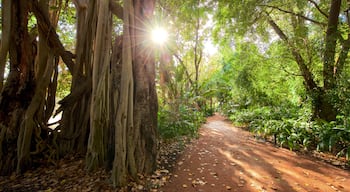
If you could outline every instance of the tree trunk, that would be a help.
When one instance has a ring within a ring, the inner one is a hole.
[[[155,88],[155,67],[154,56],[147,37],[146,25],[150,20],[153,14],[154,5],[154,1],[143,1],[137,0],[132,2],[124,0],[124,24],[123,33],[121,85],[120,92],[116,123],[115,140],[116,144],[112,174],[112,180],[115,186],[125,185],[128,177],[130,177],[137,180],[137,173],[149,173],[154,170],[156,164],[157,148],[157,98]]]
[[[332,0],[330,11],[328,19],[327,30],[325,40],[325,46],[324,55],[323,68],[324,88],[325,90],[329,90],[335,88],[336,83],[335,80],[335,74],[334,74],[336,46],[338,37],[337,38],[338,28],[338,23],[340,11],[341,4],[341,0]]]
[[[122,42],[123,36],[118,36],[113,47],[110,68],[111,70],[109,86],[110,94],[110,120],[108,134],[107,157],[106,167],[110,171],[113,167],[113,162],[115,157],[116,145],[115,146],[116,141],[117,117],[117,112],[119,105],[121,86],[122,62],[122,48],[123,44]]]
[[[155,64],[154,55],[150,43],[147,43],[148,33],[146,24],[151,23],[155,0],[143,1],[139,0],[134,2],[135,6],[135,18],[142,18],[140,19],[135,19],[135,44],[133,70],[135,89],[134,98],[134,124],[133,128],[135,129],[133,139],[129,139],[129,155],[135,155],[136,159],[137,172],[150,174],[156,167],[157,145],[157,120],[158,104],[155,86]],[[136,173],[131,172],[132,176],[136,178]],[[134,141],[139,142],[136,146]]]
[[[312,94],[313,98],[313,119],[321,119],[329,122],[330,121],[334,121],[336,118],[337,113],[336,112],[334,105],[335,104],[330,103],[331,99],[331,95],[330,95],[323,91],[319,91],[321,92],[315,92]]]
[[[90,111],[90,123],[91,127],[88,145],[87,158],[87,166],[89,170],[95,169],[105,164],[107,159],[108,137],[108,132],[110,120],[110,110],[109,79],[111,38],[111,14],[109,10],[109,2],[104,0],[97,3],[98,11],[97,32],[96,32],[94,52],[93,72],[92,81],[92,97]]]
[[[132,35],[131,27],[133,23],[133,10],[134,10],[132,2],[125,0],[123,2],[124,7],[123,18],[124,23],[123,28],[122,53],[121,79],[120,90],[120,94],[118,102],[118,107],[116,112],[115,129],[115,152],[112,173],[112,181],[115,186],[121,186],[126,185],[128,177],[127,150],[127,131],[133,127],[133,87],[134,87],[132,75]]]
[[[328,121],[332,121],[336,119],[337,111],[334,104],[331,101],[331,93],[334,88],[335,84],[334,67],[334,53],[325,53],[324,66],[324,85],[325,86],[321,87],[317,85],[311,72],[300,52],[299,52],[297,47],[291,43],[289,38],[287,36],[277,24],[268,16],[268,21],[271,26],[277,34],[287,45],[291,51],[297,64],[298,64],[299,70],[303,77],[304,81],[304,85],[307,93],[312,99],[312,104],[313,116],[312,114],[313,119],[322,119]],[[328,37],[326,43],[326,48],[335,51],[335,44],[334,40],[330,37]],[[327,34],[332,32],[328,30]],[[332,33],[332,37],[336,36]],[[333,44],[328,46],[328,43]],[[329,63],[332,61],[333,65]],[[333,26],[331,31],[334,30]],[[328,22],[333,24],[334,22]]]
[[[60,155],[63,156],[67,154],[73,153],[86,154],[88,139],[90,128],[90,113],[86,112],[90,110],[91,95],[92,79],[92,75],[93,43],[95,37],[97,20],[96,4],[95,0],[88,1],[84,0],[76,0],[75,3],[77,10],[77,33],[76,56],[76,62],[72,71],[71,69],[72,77],[71,93],[60,102],[61,106],[61,110],[63,110],[62,118],[60,126],[61,132],[59,139],[59,145]]]
[[[22,159],[18,162],[18,157],[23,155],[21,151],[18,150],[17,143],[21,144],[21,139],[18,137],[24,118],[25,113],[32,100],[35,88],[34,69],[34,64],[35,50],[30,40],[27,25],[28,27],[28,22],[29,2],[25,0],[12,1],[11,10],[11,19],[10,42],[12,42],[9,47],[10,65],[10,72],[7,80],[0,97],[0,124],[1,128],[0,139],[0,174],[8,174],[15,170],[17,164],[19,172],[30,165],[30,159]],[[24,135],[27,137],[31,137],[31,135]]]
[[[329,14],[326,34],[325,41],[325,45],[323,65],[323,76],[324,84],[323,89],[321,93],[317,99],[318,106],[315,106],[316,110],[318,110],[315,115],[319,118],[323,119],[327,121],[332,121],[336,120],[337,110],[334,103],[332,103],[332,97],[331,93],[335,91],[337,85],[336,80],[336,65],[335,56],[337,47],[339,14],[340,14],[341,2],[340,0],[332,0]]]
[[[48,161],[53,162],[53,158],[57,158],[57,149],[51,150],[53,148],[47,147],[52,143],[47,142],[49,135],[49,129],[47,126],[48,121],[52,114],[55,103],[55,91],[51,94],[50,90],[55,90],[56,86],[55,81],[57,81],[57,75],[53,75],[57,72],[58,58],[49,52],[49,48],[46,43],[45,39],[48,38],[44,32],[39,28],[39,33],[38,54],[35,65],[36,69],[36,74],[35,74],[37,83],[33,97],[26,111],[24,120],[21,126],[18,141],[18,156],[19,162],[26,162],[30,160],[32,155],[40,155],[41,159],[45,151],[45,157]],[[39,1],[39,5],[44,14],[49,18],[49,3],[45,0]],[[34,152],[30,151],[31,143],[35,144]],[[22,166],[19,163],[17,169],[20,170]],[[54,24],[55,27],[58,21],[56,20]],[[52,84],[51,78],[53,80]]]

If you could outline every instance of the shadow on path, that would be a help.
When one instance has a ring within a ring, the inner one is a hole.
[[[164,192],[193,191],[215,192],[224,191],[281,191],[285,192],[294,191],[350,191],[350,173],[317,160],[306,156],[300,155],[286,149],[276,147],[268,143],[257,141],[249,132],[232,126],[224,117],[216,115],[212,117],[208,118],[208,122],[201,127],[199,139],[193,142],[183,153],[178,162],[171,179],[164,187],[159,190]]]

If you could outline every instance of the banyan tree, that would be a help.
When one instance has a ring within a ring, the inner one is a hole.
[[[93,170],[101,166],[112,171],[112,180],[115,186],[125,185],[129,177],[136,179],[138,173],[150,173],[155,169],[157,153],[157,97],[155,87],[155,64],[153,50],[148,36],[154,13],[154,0],[73,0],[76,16],[76,34],[74,51],[70,51],[63,45],[57,32],[60,17],[70,2],[61,0],[1,0],[2,23],[1,31],[0,70],[1,74],[0,85],[1,90],[0,101],[0,174],[5,175],[15,172],[20,173],[33,166],[37,162],[51,162],[70,154],[80,154],[85,156],[87,170]],[[56,101],[57,77],[60,72],[58,63],[62,63],[72,76],[70,93],[60,101]],[[56,129],[49,128],[49,120],[55,113],[63,113]],[[122,32],[116,33],[115,23],[122,23]],[[57,102],[60,108],[54,111]]]

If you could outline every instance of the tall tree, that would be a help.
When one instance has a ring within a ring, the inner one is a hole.
[[[155,0],[145,1],[138,0],[133,2],[125,0],[123,4],[124,6],[124,13],[123,22],[124,20],[122,47],[122,65],[121,82],[119,104],[117,111],[115,138],[116,145],[115,152],[115,157],[113,166],[112,179],[115,185],[123,185],[127,182],[128,175],[137,180],[137,173],[141,172],[146,173],[150,173],[155,167],[157,152],[157,97],[155,87],[155,63],[150,43],[147,39],[147,25],[150,25],[153,14]]]
[[[115,185],[125,185],[129,178],[137,179],[137,173],[149,173],[153,171],[156,164],[157,148],[157,97],[155,87],[155,64],[153,51],[148,37],[149,29],[153,15],[155,0],[125,1],[121,3],[108,0],[98,1],[74,0],[77,12],[77,37],[75,55],[66,50],[55,31],[63,1],[34,0],[28,1],[17,0],[12,2],[4,0],[3,7],[11,7],[10,12],[4,11],[3,18],[11,22],[3,22],[3,28],[10,31],[10,35],[2,33],[4,39],[1,48],[1,63],[6,62],[6,56],[9,52],[10,64],[10,71],[0,97],[0,174],[9,174],[17,168],[18,173],[24,170],[32,163],[34,155],[48,160],[72,153],[86,154],[87,169],[91,170],[103,166],[112,169],[112,178]],[[59,112],[63,111],[63,116],[59,126],[54,130],[49,129],[47,121],[51,117],[55,102],[58,68],[58,57],[62,58],[72,76],[72,85],[70,94],[61,101]],[[124,22],[123,32],[122,36],[117,36],[115,46],[111,46],[112,36],[112,12]],[[28,20],[32,17],[36,18],[37,23],[29,30]],[[49,7],[57,7],[56,11],[52,11]],[[6,42],[15,42],[7,45]]]
[[[304,80],[304,86],[313,101],[313,114],[314,118],[320,118],[329,121],[335,120],[338,111],[335,106],[334,98],[334,94],[339,87],[337,81],[340,78],[348,56],[349,46],[349,27],[347,14],[341,15],[342,8],[347,13],[347,7],[344,1],[339,0],[325,1],[290,1],[286,0],[281,2],[271,1],[239,1],[234,4],[227,1],[219,1],[217,16],[219,26],[237,34],[244,34],[248,31],[267,35],[269,29],[273,30],[289,49],[291,54],[298,65],[300,73]],[[318,63],[322,63],[322,74],[317,74]],[[314,42],[323,42],[323,49],[318,48]],[[215,29],[218,37],[222,31],[219,27]],[[341,33],[340,27],[348,29]],[[325,32],[323,33],[316,33],[317,29]],[[233,24],[236,28],[232,29]],[[319,36],[325,34],[323,37]]]
[[[166,52],[163,51],[163,59],[169,60],[166,62],[161,62],[161,68],[164,76],[167,69],[178,70],[178,75],[174,76],[184,76],[182,82],[178,79],[168,85],[174,93],[170,93],[169,96],[178,94],[176,92],[191,93],[193,98],[199,98],[195,101],[198,107],[202,104],[199,100],[201,93],[200,86],[201,88],[200,82],[202,75],[204,60],[203,44],[206,39],[207,41],[207,29],[206,25],[208,21],[208,10],[210,10],[206,1],[199,0],[183,1],[171,1],[163,0],[159,2],[161,15],[165,17],[168,22],[169,28],[173,35],[173,41],[166,47],[170,50]],[[168,55],[172,55],[174,60],[173,63],[179,66],[171,66]],[[174,99],[179,96],[179,93]]]

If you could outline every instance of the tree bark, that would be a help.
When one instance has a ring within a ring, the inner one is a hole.
[[[339,17],[341,5],[341,0],[332,0],[329,14],[326,34],[325,41],[325,45],[323,65],[323,89],[320,93],[318,100],[315,102],[320,106],[315,106],[319,109],[316,109],[318,114],[314,114],[318,117],[327,121],[332,121],[336,120],[337,113],[338,113],[336,108],[332,101],[332,97],[334,97],[331,93],[336,91],[337,85],[336,77],[337,67],[335,59],[336,52],[337,46],[338,34],[338,29]],[[342,67],[339,67],[342,65],[338,65],[339,69],[338,72],[341,72]]]
[[[336,46],[338,37],[337,32],[338,34],[338,23],[340,11],[341,4],[341,0],[332,0],[328,20],[326,35],[325,40],[325,46],[324,55],[323,68],[324,90],[327,90],[334,89],[336,84],[334,71],[335,67],[335,60]]]
[[[155,86],[155,65],[154,54],[151,47],[151,44],[147,42],[148,33],[146,24],[151,22],[155,2],[154,0],[144,1],[139,0],[134,2],[135,6],[135,17],[140,19],[135,19],[135,37],[136,37],[133,68],[135,69],[133,73],[135,86],[134,113],[134,139],[129,139],[129,145],[130,147],[129,156],[134,154],[137,159],[136,164],[137,168],[137,172],[149,174],[156,168],[157,144],[157,120],[158,104]],[[138,145],[133,145],[133,140],[139,142]],[[132,176],[136,178],[136,173],[131,172]],[[131,147],[136,147],[136,151],[134,152],[135,149]]]
[[[55,102],[55,95],[49,95],[48,91],[50,90],[50,84],[54,86],[51,82],[51,78],[54,76],[55,68],[57,68],[58,60],[53,54],[49,52],[49,48],[47,45],[45,40],[47,37],[43,31],[39,29],[39,34],[38,53],[35,65],[37,69],[35,74],[37,83],[33,97],[26,111],[24,120],[21,126],[18,141],[18,156],[19,162],[28,162],[31,158],[31,153],[34,155],[38,154],[42,155],[43,151],[48,149],[49,142],[45,141],[49,137],[49,133],[47,125],[48,121],[52,114]],[[45,0],[39,1],[39,5],[44,14],[49,18],[49,3]],[[56,149],[47,151],[49,159],[49,161],[53,161],[52,157],[57,157],[57,152]],[[35,145],[34,152],[31,152],[30,147],[33,142]],[[21,170],[22,165],[18,163],[17,171]],[[53,80],[57,82],[57,79]],[[53,102],[49,101],[53,100]]]
[[[123,33],[121,85],[120,89],[119,104],[117,111],[115,138],[115,151],[112,175],[112,180],[115,186],[125,185],[129,176],[137,181],[137,173],[149,173],[154,170],[156,164],[157,148],[157,97],[155,89],[155,65],[153,52],[147,39],[146,23],[149,23],[153,15],[154,1],[145,1],[137,0],[132,2],[124,0],[124,24]]]
[[[109,83],[110,87],[109,86],[110,94],[109,92],[110,98],[110,120],[108,133],[107,158],[106,166],[109,171],[113,168],[113,162],[115,158],[116,144],[117,117],[117,112],[119,105],[121,86],[122,62],[122,50],[123,42],[122,44],[123,36],[118,36],[115,41],[112,51],[112,54],[110,66],[111,71]]]
[[[127,130],[133,127],[133,103],[132,101],[134,97],[133,89],[132,66],[132,35],[131,27],[133,23],[133,15],[134,8],[132,2],[125,0],[123,1],[124,5],[123,18],[124,23],[123,28],[122,53],[122,66],[120,92],[117,111],[116,110],[115,133],[115,152],[112,173],[112,181],[115,186],[121,186],[126,185],[128,177],[127,150]]]
[[[108,131],[110,120],[110,114],[109,82],[110,57],[111,39],[111,14],[109,10],[109,2],[104,0],[97,2],[98,8],[98,13],[97,30],[95,40],[93,68],[92,85],[92,97],[90,111],[90,123],[91,127],[88,145],[87,158],[87,168],[91,170],[95,169],[105,164],[107,160],[108,136]]]
[[[60,107],[63,111],[61,123],[59,127],[61,129],[61,133],[59,137],[59,152],[61,156],[73,153],[85,154],[87,150],[87,146],[90,129],[90,113],[86,113],[90,110],[91,100],[92,78],[93,48],[93,42],[95,37],[97,21],[96,0],[87,1],[85,0],[76,0],[75,3],[77,11],[77,33],[76,56],[76,61],[73,70],[71,70],[72,76],[71,92],[67,97],[60,101],[61,107]]]
[[[10,65],[10,72],[7,80],[1,93],[0,100],[0,124],[1,128],[0,139],[0,144],[1,148],[0,153],[0,174],[9,174],[17,168],[18,171],[21,171],[30,165],[29,159],[22,159],[19,161],[18,157],[23,155],[22,152],[17,149],[17,142],[21,143],[21,138],[17,137],[19,136],[20,128],[25,117],[25,112],[30,104],[31,103],[35,88],[34,69],[34,62],[35,50],[34,46],[30,40],[27,26],[28,24],[29,2],[25,0],[12,1],[11,10],[11,19],[10,42],[12,42],[9,47]]]

